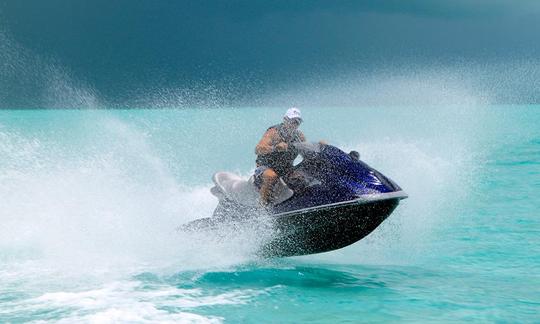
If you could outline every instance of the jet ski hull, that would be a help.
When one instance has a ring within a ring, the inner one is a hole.
[[[352,202],[320,208],[306,212],[297,212],[280,215],[275,215],[274,224],[275,235],[272,240],[261,248],[260,254],[265,257],[282,257],[306,255],[326,252],[343,248],[364,238],[374,230],[392,213],[399,203],[399,197],[380,201],[364,202]]]
[[[272,231],[271,240],[262,245],[257,254],[263,257],[283,257],[307,255],[326,252],[343,248],[364,238],[376,229],[394,210],[398,205],[400,200],[405,198],[406,194],[402,192],[396,192],[334,204],[284,213],[267,215],[271,221],[267,230]],[[220,230],[226,229],[236,231],[236,227],[240,228],[249,219],[253,221],[255,217],[263,217],[260,210],[244,209],[242,214],[235,213],[235,217],[222,217],[227,214],[226,210],[239,210],[238,206],[221,203],[213,217],[209,218],[198,219],[183,226],[182,230],[202,232],[215,231],[214,237],[220,235]]]

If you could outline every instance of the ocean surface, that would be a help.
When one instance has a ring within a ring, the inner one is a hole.
[[[309,140],[325,140],[344,149],[359,151],[362,159],[397,182],[410,195],[377,230],[365,239],[341,250],[312,256],[277,259],[258,259],[253,253],[264,239],[252,233],[230,233],[225,241],[210,237],[189,237],[175,230],[180,224],[210,215],[218,200],[209,193],[213,173],[224,169],[248,176],[254,169],[254,147],[266,128],[278,122],[287,107],[97,110],[0,110],[0,322],[134,322],[327,322],[517,322],[540,322],[540,105],[505,106],[474,103],[459,105],[363,106],[345,108],[301,107],[305,120],[301,127]]]

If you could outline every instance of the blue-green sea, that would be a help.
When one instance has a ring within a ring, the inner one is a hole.
[[[253,254],[262,239],[249,233],[230,233],[226,241],[210,237],[187,237],[175,230],[180,225],[194,219],[210,216],[218,200],[209,193],[213,172],[225,170],[249,176],[254,168],[254,147],[267,127],[279,122],[287,107],[97,110],[0,110],[0,323],[35,322],[90,323],[219,322],[314,322],[318,323],[397,322],[485,322],[540,323],[540,105],[505,106],[473,103],[453,106],[363,106],[343,108],[301,107],[305,122],[300,126],[310,141],[324,140],[344,149],[359,151],[362,159],[397,182],[410,195],[378,229],[362,241],[340,250],[318,255],[278,259],[259,259]]]

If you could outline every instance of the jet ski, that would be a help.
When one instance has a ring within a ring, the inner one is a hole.
[[[331,145],[304,142],[293,145],[302,159],[294,168],[287,180],[280,179],[274,189],[274,201],[270,207],[262,208],[259,204],[259,193],[253,176],[248,179],[226,172],[218,172],[213,177],[214,186],[210,191],[220,200],[212,217],[195,220],[181,227],[182,230],[199,231],[216,229],[225,224],[240,223],[264,217],[271,220],[272,236],[259,250],[260,255],[266,257],[288,257],[326,252],[342,248],[361,240],[381,224],[407,195],[396,183],[361,160],[359,154],[355,151],[347,153]]]

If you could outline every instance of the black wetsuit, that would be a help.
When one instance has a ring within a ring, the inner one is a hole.
[[[276,143],[272,143],[272,145],[276,145],[281,142],[285,142],[288,146],[287,150],[282,152],[274,151],[270,153],[257,156],[256,162],[258,167],[264,166],[272,169],[282,178],[287,176],[293,170],[293,163],[298,154],[298,153],[291,144],[301,142],[302,140],[302,134],[299,130],[295,130],[290,135],[285,131],[282,123],[271,127],[266,130],[276,129],[280,138]]]

